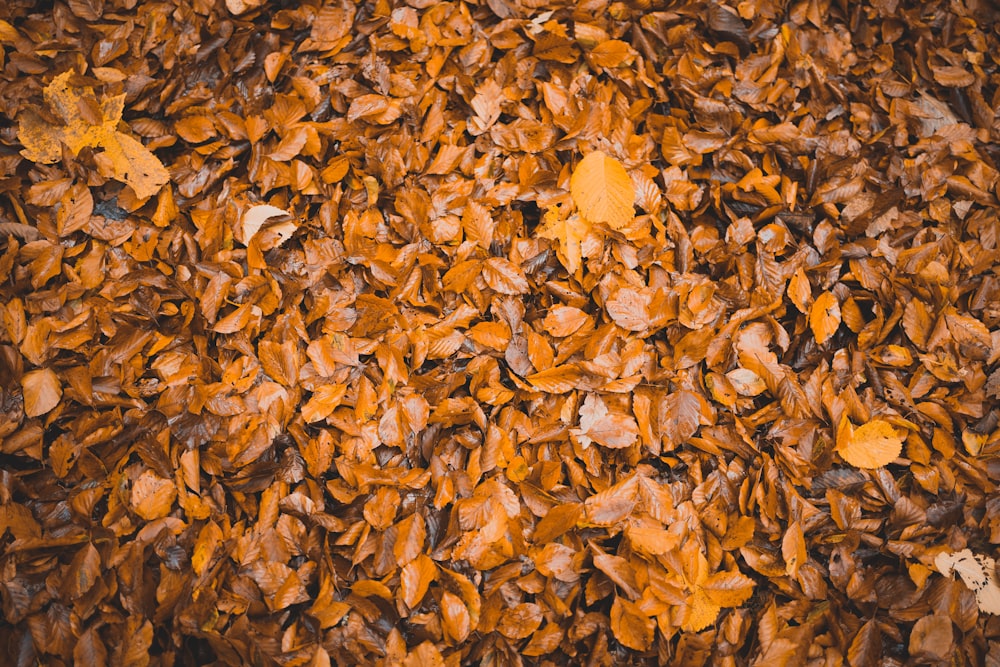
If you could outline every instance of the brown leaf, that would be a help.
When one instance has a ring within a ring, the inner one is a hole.
[[[530,636],[540,625],[543,619],[542,609],[539,605],[532,603],[522,603],[504,612],[496,629],[508,639],[520,639]]]
[[[50,368],[44,368],[25,373],[21,380],[24,404],[24,413],[29,417],[36,417],[46,414],[56,407],[62,398],[62,387],[57,375]]]

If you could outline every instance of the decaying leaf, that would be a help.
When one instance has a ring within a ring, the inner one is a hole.
[[[1000,543],[1000,240],[997,155],[998,9],[992,2],[651,2],[278,2],[263,0],[148,2],[6,2],[0,23],[0,114],[4,119],[0,208],[0,643],[10,664],[428,665],[585,664],[773,665],[981,664],[998,651],[995,545]]]

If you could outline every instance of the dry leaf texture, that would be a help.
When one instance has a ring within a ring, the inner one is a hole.
[[[8,0],[0,5],[0,658],[4,665],[512,665],[995,665],[1000,646],[994,567],[1000,536],[1000,218],[997,197],[1000,132],[1000,9],[988,0],[677,0],[439,0],[150,0]]]

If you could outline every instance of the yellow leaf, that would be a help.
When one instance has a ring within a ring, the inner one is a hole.
[[[103,99],[98,103],[91,87],[75,87],[69,82],[74,73],[68,70],[54,79],[43,91],[46,106],[64,122],[59,125],[52,124],[30,109],[19,116],[18,138],[24,146],[22,155],[33,162],[48,164],[58,162],[62,156],[62,145],[66,146],[75,157],[85,147],[105,149],[98,160],[103,172],[106,164],[111,176],[131,187],[139,199],[144,199],[156,193],[169,179],[169,174],[161,162],[140,142],[129,135],[116,130],[124,112],[125,94]],[[82,116],[81,108],[94,108],[93,117],[100,113],[100,122],[95,122]]]
[[[718,572],[709,575],[709,563],[700,548],[693,541],[685,544],[682,551],[683,563],[683,571],[682,575],[691,594],[687,601],[687,614],[681,626],[684,631],[698,632],[714,622],[723,607],[739,607],[753,595],[754,582],[737,570]]]
[[[714,603],[700,589],[692,595],[687,604],[688,612],[687,617],[681,625],[682,629],[689,632],[699,632],[713,623],[721,610],[720,606]]]
[[[800,525],[797,521],[793,521],[786,531],[782,541],[782,555],[785,562],[786,574],[791,577],[796,577],[800,567],[808,558],[805,540],[803,531]]]
[[[620,162],[600,151],[594,151],[586,156],[573,172],[570,182],[571,196],[584,218],[592,222],[605,223],[615,229],[619,229],[631,222],[634,216],[633,204],[635,196],[634,187],[631,179]]]
[[[582,255],[581,243],[591,229],[591,223],[578,215],[572,215],[567,218],[563,218],[558,207],[546,211],[543,217],[542,225],[537,229],[537,236],[557,241],[559,245],[558,254],[562,263],[570,274],[574,274],[581,267]]]
[[[900,455],[905,437],[898,434],[889,422],[875,418],[855,430],[845,418],[838,430],[837,451],[846,462],[858,468],[877,468],[887,465]]]
[[[836,297],[830,291],[824,291],[816,300],[810,309],[810,325],[818,344],[824,343],[835,333],[841,322],[841,313],[839,304]]]

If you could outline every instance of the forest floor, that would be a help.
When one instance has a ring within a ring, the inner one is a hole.
[[[994,560],[1000,541],[1000,213],[1000,31],[997,4],[985,1],[471,0],[153,0],[7,0],[0,12],[0,650],[10,665],[768,665],[1000,665],[1000,589]]]

